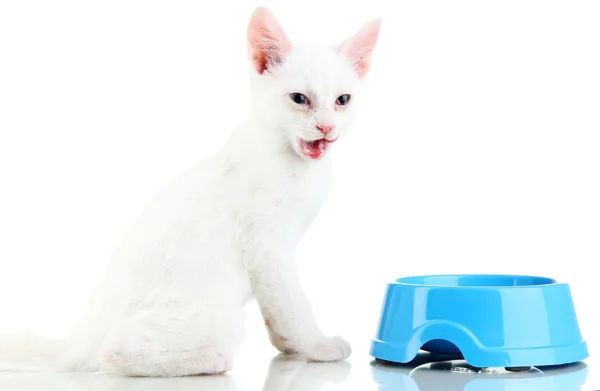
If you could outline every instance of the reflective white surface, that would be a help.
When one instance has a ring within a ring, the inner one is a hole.
[[[258,340],[246,345],[239,358],[234,371],[228,375],[179,378],[123,378],[98,374],[40,374],[0,373],[0,390],[23,391],[41,390],[50,391],[167,391],[173,390],[186,391],[241,391],[252,390],[275,391],[324,391],[347,390],[400,391],[559,391],[588,391],[600,389],[597,382],[593,386],[591,372],[596,366],[583,362],[561,367],[533,369],[526,372],[512,373],[501,370],[497,373],[476,373],[463,361],[445,361],[441,358],[425,354],[419,355],[413,364],[405,365],[380,363],[365,355],[355,355],[348,361],[332,363],[310,363],[295,355],[275,355],[270,359],[271,349],[255,350]],[[456,371],[456,367],[467,368],[466,372]]]
[[[380,390],[414,391],[431,391],[435,390],[454,391],[494,391],[498,390],[525,391],[558,391],[591,390],[586,384],[588,377],[588,365],[582,362],[560,367],[534,368],[524,372],[508,372],[502,368],[491,370],[497,373],[484,373],[470,367],[463,361],[447,361],[431,363],[427,362],[428,356],[424,356],[424,360],[414,365],[409,366],[389,365],[376,362],[371,362],[373,379],[377,384]]]

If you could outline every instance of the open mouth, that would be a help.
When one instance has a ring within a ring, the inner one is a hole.
[[[321,157],[324,153],[327,148],[328,144],[335,142],[338,139],[331,140],[323,139],[321,139],[310,141],[299,139],[300,148],[303,154],[308,157],[312,159],[317,159]]]

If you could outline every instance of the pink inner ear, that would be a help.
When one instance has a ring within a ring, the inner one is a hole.
[[[250,20],[247,33],[248,46],[252,63],[259,74],[263,73],[268,69],[269,65],[281,63],[286,55],[291,51],[292,45],[290,41],[281,27],[270,11],[263,7],[259,7],[254,12]]]
[[[341,53],[351,61],[359,77],[362,78],[367,74],[370,67],[371,57],[378,40],[379,33],[381,28],[381,21],[379,18],[368,23],[352,37],[346,41],[341,46]]]

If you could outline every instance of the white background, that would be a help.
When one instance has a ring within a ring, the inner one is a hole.
[[[335,151],[335,183],[329,201],[304,240],[298,256],[308,293],[325,330],[343,334],[368,364],[367,349],[377,323],[385,282],[406,275],[436,273],[512,273],[542,275],[570,282],[582,330],[592,353],[600,351],[597,264],[600,254],[600,1],[404,2],[377,0],[362,2],[304,0],[300,2],[266,1],[294,41],[340,42],[373,17],[383,16],[383,30],[369,81],[370,97],[351,133]],[[245,27],[256,2],[212,2],[209,8],[198,1],[4,1],[0,5],[0,329],[24,327],[47,336],[65,336],[74,324],[115,245],[154,193],[171,179],[219,149],[234,127],[248,115]],[[250,307],[249,334],[265,338],[255,309]]]

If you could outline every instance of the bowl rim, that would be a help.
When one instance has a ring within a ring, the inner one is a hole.
[[[555,279],[543,276],[511,274],[431,274],[429,275],[421,275],[407,276],[395,279],[392,285],[397,285],[411,287],[433,288],[456,289],[525,289],[550,287],[563,284]],[[432,283],[428,284],[423,283],[423,284],[408,282],[404,280],[423,278],[457,278],[461,277],[490,278],[530,279],[537,279],[545,281],[546,283],[517,285],[465,285],[467,286],[436,284]]]

